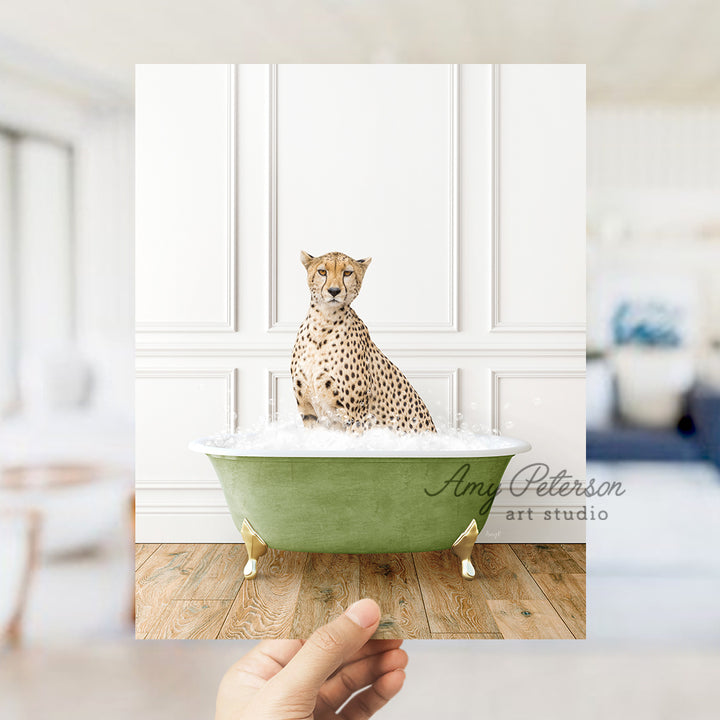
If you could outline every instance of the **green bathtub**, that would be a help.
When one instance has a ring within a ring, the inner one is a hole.
[[[374,553],[430,551],[453,548],[460,559],[463,576],[470,579],[475,573],[469,558],[473,543],[485,524],[504,471],[513,456],[531,448],[525,441],[503,438],[504,447],[477,451],[448,451],[439,456],[436,449],[432,456],[420,452],[403,454],[382,453],[305,455],[301,452],[287,453],[283,456],[271,456],[268,451],[256,455],[248,451],[214,447],[205,439],[190,443],[190,449],[208,455],[219,478],[231,514],[246,543],[249,559],[244,572],[249,579],[257,574],[257,560],[268,547],[290,551],[333,553]]]

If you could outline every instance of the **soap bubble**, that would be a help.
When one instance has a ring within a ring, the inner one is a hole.
[[[255,452],[267,450],[275,454],[279,451],[326,452],[396,452],[400,455],[405,452],[454,450],[473,451],[510,447],[514,444],[511,439],[502,437],[497,429],[487,432],[487,428],[477,423],[470,428],[466,422],[458,429],[442,427],[439,432],[401,433],[387,427],[373,426],[369,421],[364,432],[346,432],[331,426],[327,418],[320,420],[315,426],[306,428],[298,414],[276,420],[260,419],[251,427],[235,433],[222,433],[206,440],[204,444],[210,448],[228,448]],[[392,418],[393,424],[398,425],[398,418]],[[365,420],[377,420],[369,415]],[[412,418],[411,425],[418,418]]]

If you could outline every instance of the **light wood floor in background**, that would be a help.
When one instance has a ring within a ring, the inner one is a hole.
[[[354,601],[367,595],[377,600],[383,613],[376,637],[389,638],[566,639],[585,638],[585,544],[477,544],[472,552],[477,575],[472,582],[461,578],[458,558],[450,551],[404,554],[364,555],[330,555],[269,551],[259,561],[257,578],[245,581],[241,572],[247,558],[243,544],[137,544],[136,549],[136,637],[145,639],[306,638],[313,630],[338,615]]]

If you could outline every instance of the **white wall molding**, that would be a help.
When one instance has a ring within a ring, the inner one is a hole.
[[[269,210],[267,248],[268,292],[268,331],[289,331],[288,323],[278,323],[278,294],[279,284],[277,259],[278,255],[278,183],[277,132],[278,68],[277,64],[269,64],[268,69],[268,104],[269,114],[268,118],[269,126],[268,137],[269,141],[268,152],[268,202]]]
[[[238,406],[238,370],[234,368],[180,367],[144,367],[136,369],[136,379],[150,378],[158,380],[173,379],[219,378],[226,380],[226,389],[228,401],[227,406],[227,427],[234,427],[234,420],[237,416]]]
[[[214,491],[221,490],[221,486],[219,480],[207,481],[185,482],[170,479],[166,480],[142,481],[136,481],[136,487],[145,490],[159,490],[163,491],[168,490],[203,490]]]
[[[500,428],[500,405],[499,398],[501,381],[506,378],[537,379],[570,378],[585,379],[585,371],[568,369],[540,370],[506,369],[490,369],[490,379],[489,396],[491,399],[491,412],[492,428]]]
[[[459,387],[459,381],[460,369],[456,367],[444,369],[428,369],[410,370],[405,374],[412,382],[418,379],[428,378],[433,379],[445,379],[447,382],[447,395],[445,401],[447,406],[448,424],[451,427],[456,427],[460,404]]]
[[[501,65],[495,63],[492,67],[491,105],[490,110],[491,120],[492,194],[491,234],[489,267],[490,271],[490,313],[489,332],[494,333],[586,333],[586,323],[550,322],[510,322],[502,320],[502,309],[500,299],[501,264],[500,253],[502,229],[500,216],[501,194],[501,132],[502,100]]]
[[[492,346],[472,345],[467,346],[445,345],[435,347],[423,346],[395,346],[383,343],[382,349],[384,353],[397,357],[409,358],[422,357],[575,357],[580,358],[586,355],[585,346],[547,347]],[[221,345],[180,345],[164,344],[137,344],[136,349],[136,356],[142,358],[162,357],[167,358],[204,357],[210,358],[219,357],[243,358],[263,357],[290,358],[291,350],[288,346],[259,345],[253,346],[245,343],[235,346],[227,344]]]
[[[434,323],[390,322],[374,323],[373,331],[378,333],[449,332],[458,332],[459,273],[458,269],[460,240],[459,235],[460,127],[459,118],[460,65],[450,63],[448,67],[449,79],[448,108],[449,118],[448,154],[449,158],[448,176],[449,192],[449,222],[447,248],[449,264],[448,293],[448,317],[446,321]],[[272,333],[297,333],[297,323],[279,320],[278,307],[279,278],[278,273],[278,87],[278,66],[274,64],[269,66],[268,78],[269,136],[268,160],[269,172],[268,203],[269,209],[267,262],[269,282],[268,291],[268,319],[267,332]]]
[[[157,503],[145,503],[141,506],[137,506],[136,513],[139,515],[173,515],[177,514],[188,515],[201,515],[208,514],[223,515],[232,517],[223,498],[221,503],[205,505],[201,505],[196,503],[185,505],[175,503],[171,504]]]
[[[221,320],[194,322],[171,321],[136,322],[136,331],[140,333],[176,333],[180,332],[197,333],[232,333],[237,331],[238,290],[237,243],[237,185],[238,159],[237,155],[238,109],[237,65],[227,65],[228,76],[227,81],[227,128],[228,162],[226,183],[227,201],[226,236],[226,274],[227,292],[224,316]]]
[[[278,402],[279,398],[279,392],[278,381],[283,379],[287,380],[291,379],[291,371],[279,371],[268,369],[266,371],[267,380],[268,398],[267,415],[268,419],[275,419],[277,415]]]
[[[580,333],[584,334],[586,331],[586,324],[566,323],[509,323],[498,321],[492,325],[491,332],[498,333],[502,332],[507,333]]]

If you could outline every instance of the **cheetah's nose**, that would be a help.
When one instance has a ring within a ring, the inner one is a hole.
[[[340,288],[336,287],[330,287],[329,289],[328,287],[328,292],[334,297],[338,295],[341,291]]]

